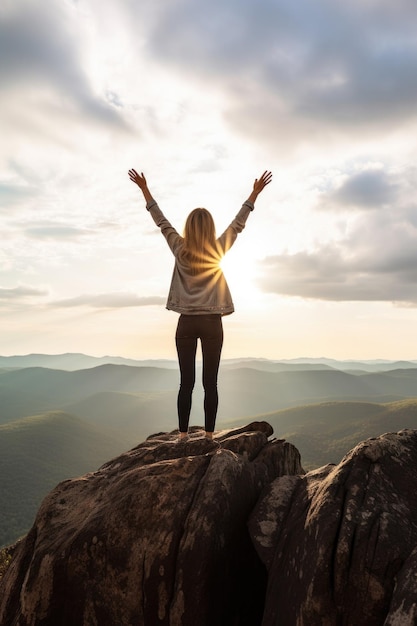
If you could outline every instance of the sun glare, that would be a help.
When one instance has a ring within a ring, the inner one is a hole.
[[[241,302],[254,308],[259,300],[258,296],[259,292],[255,282],[255,274],[253,264],[243,253],[233,250],[224,256],[220,264],[232,294],[232,297],[235,302]]]

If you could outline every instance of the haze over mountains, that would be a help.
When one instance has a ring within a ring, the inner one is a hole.
[[[0,356],[0,368],[45,367],[55,369],[61,369],[70,371],[95,367],[105,364],[115,364],[135,366],[148,366],[177,369],[177,364],[176,360],[158,359],[138,360],[115,356],[94,357],[80,353],[65,353],[56,355],[42,354],[36,354],[5,356]],[[248,358],[227,359],[222,361],[222,367],[239,367],[243,364],[260,369],[264,369],[268,371],[281,371],[306,365],[310,368],[316,367],[321,368],[325,366],[346,371],[352,370],[369,371],[383,371],[401,368],[417,367],[417,360],[407,361],[396,361],[380,359],[374,360],[350,360],[340,361],[323,357],[319,358],[309,358],[305,357],[286,360],[272,360],[248,357]]]
[[[79,354],[0,357],[0,546],[10,543],[28,529],[43,496],[59,481],[94,469],[111,458],[136,445],[155,432],[174,430],[177,426],[176,401],[179,378],[176,361],[136,361],[115,357],[97,358]],[[299,448],[305,469],[310,469],[329,462],[337,463],[346,452],[364,438],[403,428],[417,428],[417,361],[334,361],[330,359],[296,359],[289,361],[272,361],[250,358],[226,360],[222,363],[219,379],[220,400],[217,429],[233,427],[255,419],[265,419],[273,425],[276,438],[284,437]],[[203,424],[201,376],[198,372],[190,425]]]

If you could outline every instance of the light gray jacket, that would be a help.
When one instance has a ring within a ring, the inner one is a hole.
[[[183,262],[181,252],[184,245],[184,240],[164,216],[157,203],[153,199],[146,207],[156,224],[160,229],[175,257],[175,263],[166,308],[182,314],[194,315],[209,314],[216,314],[227,315],[233,313],[234,307],[230,291],[223,273],[219,266],[213,264],[213,271],[196,274],[191,273],[189,264]],[[217,241],[221,256],[227,252],[236,240],[238,234],[244,229],[247,218],[254,207],[253,203],[246,201],[234,219]]]

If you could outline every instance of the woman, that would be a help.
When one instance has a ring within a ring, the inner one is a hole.
[[[234,307],[229,289],[220,266],[221,259],[233,244],[237,236],[243,229],[258,195],[272,179],[272,173],[265,171],[260,178],[255,180],[252,191],[233,221],[220,237],[216,238],[214,222],[212,216],[206,209],[198,208],[192,211],[187,218],[183,237],[179,235],[162,213],[150,192],[144,174],[131,169],[128,176],[142,191],[147,208],[156,224],[161,230],[175,258],[175,263],[166,308],[180,313],[176,334],[176,344],[180,370],[180,385],[177,404],[179,424],[179,441],[188,440],[188,429],[195,378],[195,360],[198,338],[201,342],[203,362],[204,411],[205,415],[205,436],[210,442],[213,438],[218,404],[217,379],[223,340],[222,316],[233,313]]]

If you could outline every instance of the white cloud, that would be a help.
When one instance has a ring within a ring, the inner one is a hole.
[[[395,175],[389,174],[383,169],[366,168],[345,176],[343,180],[337,188],[330,192],[323,193],[319,201],[319,208],[333,208],[348,209],[352,208],[361,209],[380,209],[394,203],[398,197],[401,189],[401,184]]]
[[[417,69],[417,37],[409,22],[409,14],[384,6],[383,10],[374,3],[338,3],[321,0],[313,4],[305,0],[295,3],[290,0],[264,1],[259,3],[187,0],[164,5],[148,26],[147,47],[150,54],[180,73],[201,82],[206,90],[221,89],[229,98],[228,122],[245,135],[251,132],[263,140],[307,142],[320,142],[328,136],[351,138],[352,134],[371,135],[403,126],[407,120],[416,119],[417,84],[414,79]]]
[[[155,296],[138,296],[132,293],[116,292],[118,293],[96,294],[85,294],[77,297],[56,301],[50,305],[54,307],[70,308],[77,307],[88,307],[98,309],[120,308],[133,307],[140,307],[165,304],[166,298]]]
[[[259,282],[265,291],[286,295],[323,300],[346,301],[389,301],[417,305],[417,205],[409,200],[416,197],[415,172],[411,169],[392,178],[384,171],[366,171],[349,176],[337,191],[329,193],[330,202],[340,202],[346,210],[352,205],[375,210],[359,212],[350,220],[342,237],[316,244],[310,249],[268,256],[260,264],[262,276]]]
[[[0,183],[0,209],[3,208],[10,209],[11,207],[16,208],[25,201],[37,196],[39,192],[36,188],[28,186],[18,185],[16,184]]]
[[[30,238],[39,239],[66,240],[71,240],[94,234],[93,231],[82,228],[79,228],[69,225],[57,223],[55,224],[43,223],[38,225],[34,225],[24,228],[24,234]]]
[[[12,288],[0,288],[0,300],[7,301],[23,300],[29,297],[45,296],[49,293],[43,289],[40,289],[22,285]]]
[[[120,105],[114,93],[110,99],[103,94],[95,92],[85,69],[86,59],[83,55],[84,48],[80,44],[85,33],[79,32],[82,22],[75,6],[64,2],[43,3],[37,0],[19,0],[9,11],[3,10],[0,14],[0,92],[2,103],[2,118],[5,129],[2,139],[3,143],[17,148],[30,137],[65,145],[71,145],[71,134],[88,124],[90,134],[95,127],[103,132],[105,128],[125,132],[128,127],[125,119],[120,113]]]

